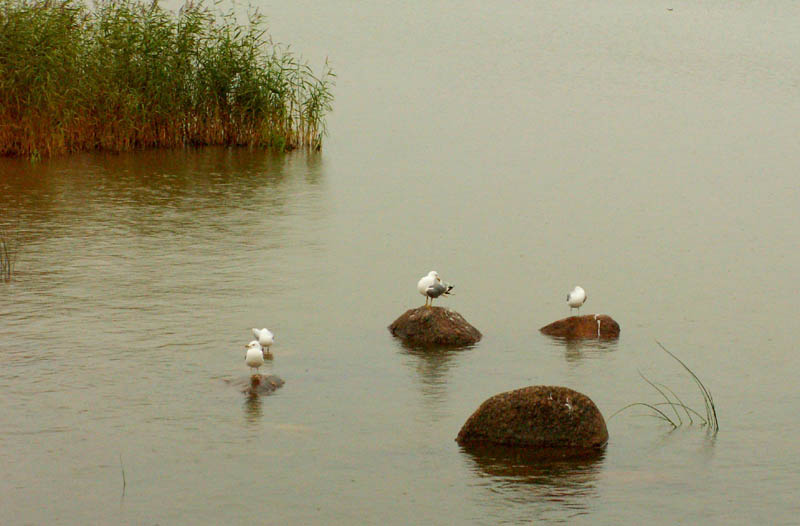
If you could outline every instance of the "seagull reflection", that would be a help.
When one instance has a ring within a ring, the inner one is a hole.
[[[245,396],[244,407],[245,419],[252,424],[263,417],[262,398],[270,395],[285,383],[282,379],[273,375],[268,376],[258,374],[247,377],[229,378],[224,379],[225,383],[237,387]]]
[[[616,351],[618,347],[618,340],[572,339],[554,337],[550,337],[549,340],[554,347],[561,347],[565,351],[564,355],[565,359],[568,363],[576,365],[588,359],[595,359],[606,355],[606,353]]]
[[[255,393],[251,393],[246,398],[244,404],[244,410],[245,420],[249,423],[255,423],[261,420],[263,416],[263,403],[260,396]]]

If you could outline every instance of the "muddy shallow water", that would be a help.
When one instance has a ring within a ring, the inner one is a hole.
[[[276,155],[223,149],[82,155],[35,164],[0,158],[0,211],[21,243],[14,279],[0,288],[0,524],[136,523],[438,524],[595,523],[793,523],[800,509],[790,496],[800,482],[794,324],[800,257],[798,249],[800,36],[797,6],[790,3],[490,4],[440,2],[421,6],[381,3],[351,8],[334,3],[261,3],[276,37],[316,62],[329,55],[339,76],[329,138],[321,154]],[[610,439],[604,455],[591,461],[542,463],[464,451],[453,441],[462,424],[482,401],[500,392],[536,384],[563,385],[587,394],[606,416]],[[472,348],[426,352],[404,347],[385,328],[399,315],[423,303],[415,281],[433,268],[455,285],[454,296],[436,302],[457,310],[484,335]],[[686,372],[657,347],[656,339],[685,360],[714,394],[721,426],[715,437],[696,424],[676,430],[634,409],[607,419],[627,403],[660,401],[638,372],[667,385],[698,410],[703,402]],[[564,342],[541,335],[538,328],[569,314],[563,297],[577,283],[590,295],[580,313],[609,313],[623,328],[618,342]],[[261,369],[287,382],[269,396],[246,397],[234,385],[247,377],[243,348],[257,325],[275,331],[274,359]]]

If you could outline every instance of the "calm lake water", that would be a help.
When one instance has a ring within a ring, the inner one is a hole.
[[[278,156],[244,150],[154,151],[122,155],[83,155],[37,163],[0,158],[0,223],[12,226],[21,245],[13,281],[0,287],[0,524],[550,524],[792,524],[800,512],[800,430],[797,347],[800,199],[800,5],[794,2],[369,2],[299,2],[256,2],[269,17],[272,35],[318,66],[328,56],[339,77],[324,152]],[[584,463],[536,464],[495,459],[461,450],[453,438],[480,402],[497,393],[534,384],[564,385],[589,395],[607,418],[610,439],[603,458]],[[433,268],[456,286],[454,296],[436,303],[456,309],[485,334],[473,348],[422,353],[403,348],[385,329],[399,314],[423,303],[415,281]],[[716,437],[695,423],[676,430],[636,409],[608,418],[629,403],[661,401],[639,372],[668,386],[701,412],[704,404],[688,375],[656,345],[657,340],[686,361],[713,393],[721,424]],[[623,328],[618,342],[565,344],[542,336],[537,329],[568,314],[565,293],[579,283],[589,294],[583,313],[609,313]],[[234,384],[247,378],[243,349],[256,325],[276,332],[275,359],[265,369],[287,382],[274,395],[248,400]]]

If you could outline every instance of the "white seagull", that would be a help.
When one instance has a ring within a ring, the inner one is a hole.
[[[584,304],[588,297],[584,289],[579,286],[575,286],[573,290],[567,294],[566,300],[570,308],[570,315],[573,308],[577,308],[579,313],[580,307]]]
[[[454,286],[444,282],[440,278],[437,272],[432,270],[418,281],[417,288],[420,294],[426,296],[426,301],[425,306],[431,307],[432,305],[433,299],[443,295],[449,295]],[[430,305],[427,302],[430,297]]]
[[[258,342],[264,349],[264,353],[265,357],[270,353],[269,347],[274,343],[274,337],[273,333],[266,328],[258,329],[253,327],[252,331],[254,336]]]
[[[263,349],[257,340],[252,340],[246,347],[245,363],[252,369],[255,369],[256,375],[260,366],[264,364],[264,358]]]

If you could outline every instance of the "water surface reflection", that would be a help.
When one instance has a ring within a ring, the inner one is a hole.
[[[97,222],[112,223],[118,233],[130,232],[149,234],[183,231],[205,225],[226,225],[225,217],[248,210],[260,210],[271,216],[291,215],[290,197],[295,194],[289,187],[297,183],[286,176],[303,172],[305,185],[316,186],[321,180],[321,158],[317,155],[300,156],[273,154],[268,152],[221,148],[207,148],[200,150],[158,150],[118,155],[96,154],[51,160],[35,165],[16,159],[0,159],[0,170],[4,174],[0,181],[0,208],[5,210],[6,220],[20,224],[28,237],[47,239],[57,234],[74,235],[76,223]]]
[[[473,347],[416,347],[401,343],[404,354],[408,357],[407,364],[416,371],[416,379],[424,399],[435,404],[439,404],[445,401],[448,381],[451,374],[458,362],[457,358],[459,354],[466,352]]]
[[[252,393],[247,395],[244,404],[244,414],[246,422],[251,425],[260,422],[263,416],[263,402],[258,394]]]
[[[566,459],[555,456],[543,456],[539,451],[522,448],[482,447],[461,447],[461,451],[477,481],[486,491],[482,493],[482,504],[504,510],[502,514],[510,523],[537,520],[553,520],[566,521],[571,518],[589,513],[592,506],[591,502],[598,497],[596,484],[604,462],[605,451],[599,451],[596,456]],[[514,517],[507,516],[509,507],[515,511]]]
[[[571,339],[546,336],[553,348],[564,348],[564,358],[569,364],[576,365],[585,360],[597,359],[618,350],[618,340],[598,339]]]

